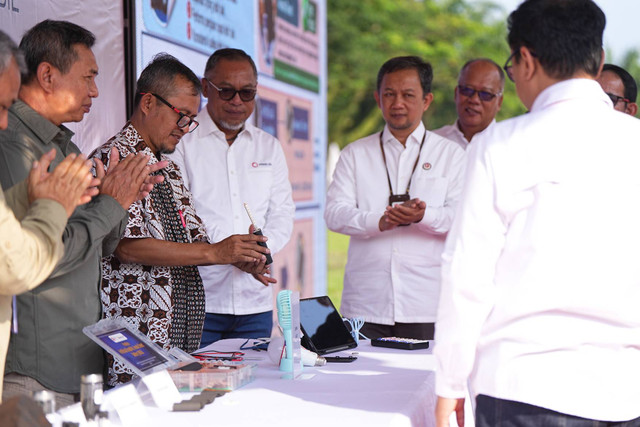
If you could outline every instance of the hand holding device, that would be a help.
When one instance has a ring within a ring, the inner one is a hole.
[[[400,204],[400,203],[386,208],[385,214],[390,221],[397,224],[399,226],[405,226],[421,221],[424,215],[426,208],[426,203],[418,198],[407,200]]]
[[[250,220],[254,228],[254,230],[253,234],[256,235],[261,236],[263,235],[261,229],[257,227],[257,226],[252,215],[247,203],[244,203],[244,206]],[[270,254],[265,254],[266,258],[266,260],[265,265],[269,265],[273,262],[272,258]],[[264,242],[258,242],[258,245],[262,246],[266,248],[267,248],[267,244]]]
[[[407,194],[394,195],[390,195],[389,197],[389,201],[388,205],[393,207],[395,205],[404,203],[408,201],[410,201],[410,196],[407,192]]]

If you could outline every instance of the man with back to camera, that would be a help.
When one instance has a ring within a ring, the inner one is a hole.
[[[12,334],[7,358],[3,392],[4,397],[45,389],[55,391],[58,408],[73,403],[78,392],[80,376],[89,373],[102,373],[104,366],[102,349],[82,333],[82,328],[99,320],[101,312],[98,291],[100,256],[114,250],[126,222],[128,206],[135,200],[147,194],[158,180],[147,175],[163,164],[148,168],[146,156],[130,157],[112,166],[106,175],[99,164],[100,192],[91,202],[76,209],[69,219],[63,235],[64,255],[49,278],[38,288],[17,297],[18,334]],[[99,96],[95,81],[98,68],[91,48],[96,38],[89,31],[70,22],[45,20],[31,28],[21,40],[20,49],[25,56],[27,71],[16,101],[9,110],[8,128],[0,133],[0,181],[5,189],[27,178],[32,162],[51,149],[55,150],[54,168],[68,155],[81,153],[71,139],[73,134],[63,123],[81,120],[90,109],[93,98]]]
[[[246,232],[250,222],[243,204],[247,203],[258,226],[269,239],[268,245],[272,254],[277,253],[289,240],[292,231],[295,210],[285,157],[279,141],[269,134],[247,122],[254,109],[257,84],[257,71],[252,58],[240,49],[219,49],[209,56],[202,79],[203,95],[207,98],[206,113],[200,116],[200,126],[179,145],[172,157],[183,171],[185,182],[192,193],[197,213],[202,218],[211,242],[217,242],[232,234]],[[265,274],[269,268],[262,262],[199,267],[205,288],[206,314],[201,346],[205,346],[220,339],[239,337],[251,338],[270,337],[272,328],[273,290],[269,285],[276,280]]]
[[[633,77],[625,70],[621,67],[611,64],[604,64],[601,74],[597,79],[602,88],[612,101],[614,109],[628,114],[632,116],[636,115],[638,108],[636,103],[637,91],[637,86]]]
[[[440,257],[463,185],[465,153],[456,143],[426,130],[422,122],[422,115],[429,107],[433,98],[431,91],[432,67],[417,56],[390,58],[379,71],[374,95],[386,123],[383,131],[366,137],[347,145],[342,151],[328,191],[324,218],[330,230],[351,236],[342,294],[341,313],[347,317],[362,317],[366,322],[361,331],[369,338],[389,336],[423,339],[432,339],[440,284]]]
[[[51,173],[46,172],[56,153],[52,150],[41,157],[39,161],[34,162],[27,179],[4,192],[0,188],[0,389],[3,381],[5,361],[9,338],[12,313],[11,296],[32,289],[41,283],[52,271],[63,252],[62,235],[67,220],[77,205],[88,202],[98,191],[94,188],[87,189],[92,183],[87,163],[83,156],[71,154]],[[25,70],[24,60],[16,45],[7,34],[0,30],[0,130],[6,129],[8,122],[8,110],[17,98],[20,85],[20,73]]]
[[[476,426],[640,426],[640,313],[637,302],[640,298],[640,199],[634,197],[640,190],[640,171],[636,165],[640,154],[640,121],[612,110],[612,103],[595,80],[603,61],[602,38],[606,17],[592,0],[527,0],[508,17],[508,42],[512,52],[504,66],[529,114],[499,122],[470,147],[465,191],[443,255],[443,280],[434,353],[436,357],[437,426],[447,426],[450,414],[456,410],[460,422],[468,377],[477,396]]]
[[[170,160],[162,172],[165,179],[144,199],[134,203],[129,209],[129,220],[123,237],[114,254],[102,259],[102,281],[101,294],[105,318],[124,318],[153,341],[167,350],[174,346],[191,353],[200,347],[204,317],[204,289],[196,265],[228,264],[236,262],[263,263],[268,250],[256,243],[266,241],[266,237],[250,234],[231,236],[217,243],[209,244],[204,226],[194,210],[191,195],[184,185],[181,170]],[[173,152],[183,136],[199,127],[195,118],[200,102],[201,82],[190,69],[169,54],[159,54],[143,70],[137,83],[133,114],[130,120],[120,132],[97,150],[94,155],[106,163],[111,151],[116,147],[121,159],[133,153],[143,153],[149,156],[150,164],[154,164]],[[109,355],[109,384],[113,386],[129,381],[134,373]]]
[[[495,123],[495,117],[500,109],[503,100],[504,82],[505,78],[502,68],[492,60],[485,58],[477,58],[469,61],[462,67],[454,93],[454,97],[458,117],[455,123],[432,131],[443,137],[457,142],[465,149],[475,136],[481,133]]]

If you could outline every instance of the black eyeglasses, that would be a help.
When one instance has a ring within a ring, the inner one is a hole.
[[[225,101],[229,101],[233,99],[237,93],[240,97],[243,102],[247,102],[252,101],[255,97],[257,92],[256,89],[243,89],[237,90],[234,88],[219,88],[212,82],[208,79],[206,79],[218,92],[220,99]]]
[[[512,73],[512,68],[513,64],[509,64],[512,60],[514,56],[518,51],[514,50],[508,58],[505,63],[503,67],[505,73],[512,82],[514,81]]]
[[[172,105],[167,101],[160,96],[154,93],[148,92],[142,93],[141,91],[140,95],[145,95],[148,93],[152,95],[174,111],[178,113],[179,117],[176,123],[179,128],[183,128],[187,127],[187,132],[192,132],[198,127],[199,123],[188,115],[182,112]]]
[[[614,106],[615,107],[617,103],[621,101],[627,104],[631,102],[629,99],[619,96],[610,93],[606,93],[606,95],[608,95],[612,102]]]
[[[512,60],[513,58],[519,50],[520,49],[515,49],[510,55],[505,63],[503,67],[503,69],[508,77],[513,83],[514,81],[512,71],[513,64],[509,64]],[[531,50],[529,50],[530,55],[535,58],[537,58],[537,57],[536,53]]]
[[[488,102],[492,100],[497,96],[501,95],[500,92],[495,94],[487,91],[477,90],[473,88],[467,86],[461,85],[457,85],[458,93],[459,93],[466,97],[471,98],[477,93],[480,100],[484,102]]]

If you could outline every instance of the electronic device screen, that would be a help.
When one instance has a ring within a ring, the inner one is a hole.
[[[105,345],[122,356],[128,362],[141,371],[145,372],[151,368],[165,363],[167,359],[159,354],[154,348],[142,342],[136,337],[127,328],[123,328],[116,330],[97,335],[97,336]]]
[[[171,354],[175,349],[168,352],[145,336],[141,332],[121,318],[115,319],[103,319],[96,323],[83,328],[82,332],[130,369],[141,377],[158,371],[171,368],[178,362],[185,360],[190,360],[188,355],[178,349],[178,353],[184,353],[185,359],[182,354]]]
[[[308,349],[320,355],[339,351],[356,347],[357,344],[328,296],[321,296],[317,297],[300,299],[300,318],[301,328],[304,335],[301,343]]]

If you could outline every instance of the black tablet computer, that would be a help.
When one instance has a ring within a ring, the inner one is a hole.
[[[348,329],[341,317],[328,296],[321,296],[317,297],[300,299],[300,317],[301,329],[304,335],[302,341],[302,345],[308,349],[320,355],[339,351],[351,348],[355,348],[357,344]]]

